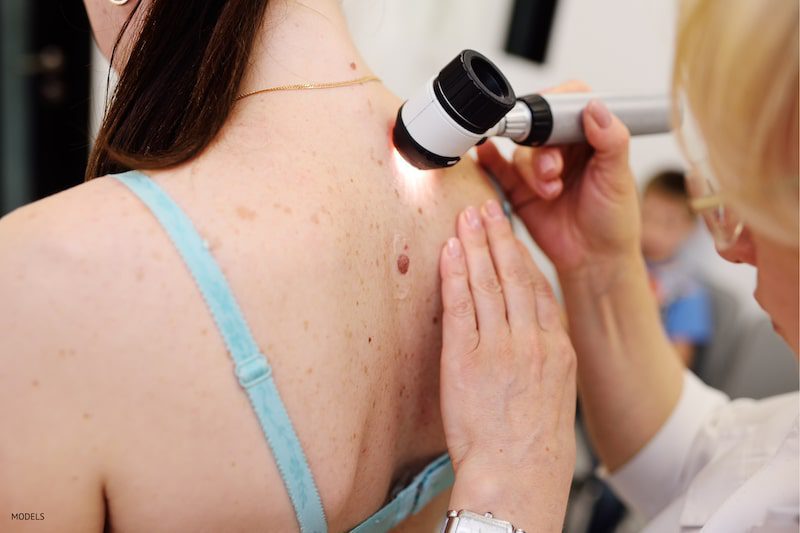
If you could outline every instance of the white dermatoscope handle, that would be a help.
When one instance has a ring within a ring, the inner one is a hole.
[[[670,97],[664,94],[652,95],[600,93],[564,93],[560,94],[546,94],[526,96],[518,99],[515,107],[492,128],[486,132],[486,136],[499,135],[509,137],[519,143],[529,145],[551,145],[577,143],[586,141],[582,123],[582,113],[589,101],[595,99],[602,101],[627,127],[632,135],[640,135],[666,133],[672,129],[672,103]]]

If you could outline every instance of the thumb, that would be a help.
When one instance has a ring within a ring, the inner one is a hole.
[[[591,100],[586,107],[582,117],[585,135],[588,142],[595,150],[593,158],[594,164],[598,166],[597,170],[613,175],[619,175],[628,168],[628,151],[630,136],[628,129],[618,118],[613,115],[601,100]]]

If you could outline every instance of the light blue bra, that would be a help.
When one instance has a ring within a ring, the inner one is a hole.
[[[152,212],[169,236],[195,280],[222,336],[235,366],[235,373],[242,388],[246,391],[273,455],[294,509],[301,533],[326,533],[328,528],[321,500],[306,458],[274,381],[269,363],[258,347],[227,282],[221,270],[211,254],[206,243],[197,232],[189,218],[163,190],[145,175],[134,170],[113,176],[129,188]],[[445,454],[431,463],[387,504],[351,531],[358,533],[382,532],[387,531],[428,504],[431,499],[452,485],[454,475],[449,457]]]

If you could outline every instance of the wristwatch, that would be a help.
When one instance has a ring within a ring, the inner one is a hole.
[[[487,512],[482,515],[464,510],[457,511],[451,510],[447,514],[447,518],[442,533],[526,533],[521,529],[515,528],[510,522],[494,518],[491,512]]]

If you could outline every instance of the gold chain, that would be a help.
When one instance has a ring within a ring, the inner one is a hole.
[[[236,101],[258,94],[281,91],[303,90],[322,89],[336,88],[367,83],[374,81],[382,81],[376,76],[372,75],[368,75],[351,80],[334,82],[314,83],[305,83],[285,85],[252,91],[238,96],[235,100]]]

